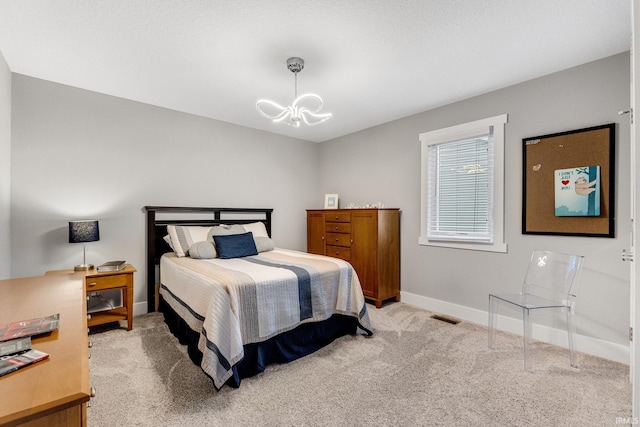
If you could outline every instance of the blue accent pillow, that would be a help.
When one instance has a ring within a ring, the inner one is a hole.
[[[249,256],[258,254],[252,232],[248,232],[241,234],[212,236],[214,240],[218,257],[222,259],[228,259]]]

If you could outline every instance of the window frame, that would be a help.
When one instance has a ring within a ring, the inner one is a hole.
[[[420,245],[452,248],[507,253],[507,245],[504,238],[504,148],[505,144],[504,127],[508,120],[508,114],[504,114],[418,134],[421,145],[421,225],[419,240]],[[429,173],[428,165],[429,161],[428,150],[430,145],[438,144],[476,137],[490,132],[493,126],[493,205],[492,209],[493,217],[493,242],[476,242],[440,239],[436,240],[427,238],[428,224],[427,220]]]

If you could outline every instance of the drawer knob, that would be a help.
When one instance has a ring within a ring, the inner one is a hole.
[[[337,215],[335,218],[336,220],[340,218],[338,217]]]
[[[95,388],[91,387],[91,391],[90,395],[92,398],[95,397],[96,393]]]
[[[91,314],[88,314],[87,316],[87,320],[90,320],[91,318]]]
[[[91,341],[88,341],[88,348],[92,348],[93,345]]]
[[[337,226],[334,228],[337,230],[339,230],[339,227]]]
[[[338,242],[339,240],[340,239],[336,238],[335,241]]]
[[[96,282],[91,282],[93,283],[89,283],[88,286],[91,287],[96,286]]]
[[[336,255],[339,255],[339,253],[340,252],[336,251]]]

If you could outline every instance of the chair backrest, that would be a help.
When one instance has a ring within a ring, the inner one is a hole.
[[[535,250],[532,254],[523,284],[522,294],[530,294],[566,304],[576,298],[577,278],[583,263],[584,257],[579,255],[574,255],[564,254],[547,251],[543,251]]]

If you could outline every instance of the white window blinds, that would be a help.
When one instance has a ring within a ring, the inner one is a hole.
[[[493,126],[489,126],[489,132],[462,139],[429,145],[428,150],[427,238],[431,240],[464,241],[482,243],[493,243],[493,161],[494,155]]]

